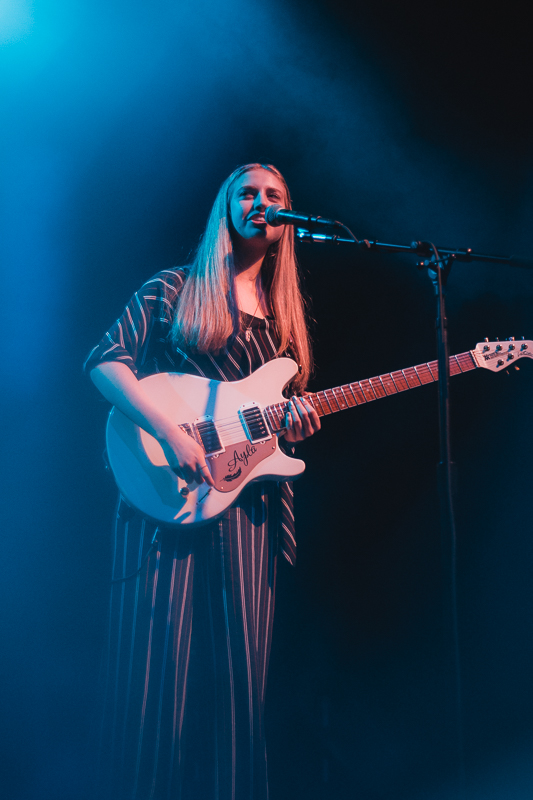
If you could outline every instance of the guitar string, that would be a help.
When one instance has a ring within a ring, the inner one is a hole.
[[[343,392],[348,389],[355,396],[353,389],[350,387],[357,387],[360,391],[364,391],[357,381],[352,383],[340,386],[314,393],[306,396],[308,400],[317,411],[316,401],[318,401],[318,410],[320,410],[320,405],[324,401],[318,396],[322,394],[327,402],[329,393],[336,400],[336,390]],[[239,417],[233,417],[215,418],[211,421],[219,429],[224,429],[233,425],[243,427]],[[275,415],[281,412],[283,414],[287,413],[289,401],[272,404],[264,408],[265,412],[271,411],[271,413]],[[379,376],[379,378],[388,377],[388,375]],[[375,379],[367,379],[370,381]]]
[[[218,418],[214,418],[211,420],[217,428],[222,428],[233,425],[243,425],[238,417],[232,416],[233,417]],[[265,414],[269,412],[273,414],[281,413],[283,414],[287,413],[288,409],[289,401],[279,402],[264,407]],[[310,395],[306,395],[306,398],[316,410],[315,405],[315,397],[320,394],[324,394],[327,392],[334,392],[334,389],[330,389]],[[347,387],[343,386],[341,387],[335,387],[335,389],[343,389]],[[319,398],[317,402],[321,403],[322,402]]]
[[[360,382],[355,382],[320,391],[306,396],[316,410],[320,410],[320,405],[325,401],[318,396],[323,395],[327,404],[328,402],[328,393],[336,402],[337,398],[336,392],[339,391],[343,393],[347,390],[354,396],[354,406],[345,405],[338,407],[342,409],[357,406],[357,401],[353,387],[364,394],[364,390],[361,384],[368,382],[372,389],[372,381],[387,378],[393,380],[391,374],[386,374]],[[220,429],[233,425],[243,426],[238,418],[232,417],[227,418],[213,419],[213,423]],[[271,413],[275,415],[279,413],[285,414],[288,409],[288,401],[283,403],[273,404],[266,407],[265,410],[272,409]],[[415,384],[417,386],[423,384]],[[410,386],[408,388],[416,388]],[[318,401],[317,405],[314,404]]]
[[[308,395],[309,402],[318,412],[323,411],[321,407],[325,400],[332,413],[336,410],[330,406],[328,395],[334,400],[339,410],[355,407],[359,405],[354,389],[358,390],[363,396],[367,400],[364,384],[368,384],[374,396],[369,399],[377,399],[388,396],[382,379],[388,378],[388,387],[394,387],[394,394],[398,392],[392,373],[386,373],[360,382],[350,383]],[[212,420],[222,445],[226,446],[239,443],[243,432],[243,424],[239,417],[233,416]],[[268,412],[272,416],[275,422],[281,423],[280,417],[287,413],[289,401],[267,405],[264,410],[268,423]],[[406,383],[408,389],[423,385],[427,381],[421,381],[416,367],[410,367],[400,371]],[[374,380],[379,380],[386,393],[382,395],[374,394]],[[431,369],[432,361],[418,366],[428,369],[433,382],[439,379],[433,377]],[[350,392],[355,402],[352,407],[346,399],[345,390]],[[338,401],[337,390],[342,393],[346,405],[341,405]],[[410,382],[413,372],[419,382],[414,387]],[[458,361],[460,356],[453,357]],[[458,362],[459,370],[462,372]]]
[[[232,416],[233,417],[215,418],[212,421],[218,430],[227,430],[232,427],[239,429],[242,429],[242,422],[238,417]],[[279,414],[284,415],[287,413],[288,409],[289,401],[285,401],[285,402],[273,404],[265,407],[264,411],[266,413],[270,412],[274,417]],[[308,395],[307,397],[309,401],[317,411],[315,404],[314,395]],[[334,393],[333,389],[329,390],[323,390],[323,394],[330,391]],[[318,402],[319,404],[323,402],[318,397]],[[334,388],[342,389],[346,387],[336,387]],[[320,410],[320,406],[318,406],[318,410]],[[320,394],[320,392],[315,394]]]
[[[324,401],[318,395],[323,394],[327,404],[331,407],[328,398],[328,393],[340,410],[358,406],[355,393],[352,387],[356,387],[365,396],[364,389],[359,382],[354,382],[318,392],[308,396],[311,403],[316,410],[321,411],[320,406]],[[230,436],[231,432],[240,434],[243,428],[241,420],[237,417],[228,417],[212,420],[219,434]],[[264,409],[266,413],[269,409],[274,418],[278,417],[278,414],[284,415],[287,411],[288,407],[288,401],[284,403],[272,404]],[[337,401],[337,397],[336,390],[340,390],[344,396],[345,390],[349,390],[353,397],[355,402],[352,407],[345,398],[346,405],[340,405]],[[366,379],[372,389],[371,379]],[[377,379],[379,379],[390,376],[385,374]],[[407,388],[417,388],[412,385]],[[374,395],[377,400],[379,395]],[[415,386],[423,385],[420,383]]]
[[[347,400],[345,405],[341,406],[336,402],[340,410],[341,409],[353,407],[357,404],[352,386],[358,386],[357,382],[340,386],[318,392],[311,395],[307,395],[308,400],[316,410],[321,411],[320,406],[324,401],[318,395],[323,394],[327,404],[329,393],[335,401],[337,400],[336,390],[340,390],[343,394],[347,388],[354,396],[354,406],[349,405]],[[223,431],[228,432],[232,427],[238,430],[242,430],[242,422],[238,417],[232,416],[233,417],[215,418],[212,421],[218,431]],[[279,414],[283,415],[287,413],[289,401],[273,404],[265,407],[265,413],[270,412],[274,417]],[[359,386],[360,392],[363,388]]]
[[[241,437],[243,433],[243,424],[238,417],[225,417],[227,418],[215,419],[213,421],[221,443],[224,447],[228,445],[236,444],[242,441]],[[276,404],[272,404],[266,407],[265,412],[268,408],[275,421],[281,424],[281,420],[278,415],[284,416],[288,407],[288,400],[287,402]],[[286,426],[282,425],[279,430],[281,430]],[[237,436],[236,440],[231,436]]]
[[[372,381],[376,380],[389,379],[388,384],[392,381],[395,389],[396,388],[393,377],[393,373],[385,373],[385,374],[364,380],[346,384],[307,395],[308,399],[316,410],[315,403],[315,397],[318,402],[318,411],[323,401],[318,395],[323,395],[327,403],[328,401],[328,394],[332,394],[334,400],[337,400],[335,392],[339,390],[342,392],[347,389],[356,397],[352,387],[356,387],[364,395],[364,389],[361,384],[369,384],[372,389]],[[404,373],[412,373],[412,371],[419,381],[421,379],[416,370],[422,367],[428,368],[434,383],[437,379],[433,378],[431,371],[431,366],[437,362],[428,362],[425,364],[421,364],[414,367],[406,368],[397,372],[402,372],[408,388],[416,388],[421,385],[425,385],[421,381],[413,386],[410,385],[408,378]],[[242,428],[242,424],[239,418],[234,416],[211,420],[220,429],[227,429],[233,426],[237,428]],[[266,413],[270,408],[272,414],[277,415],[280,411],[283,415],[287,412],[289,400],[284,402],[272,404],[264,408]],[[456,356],[452,356],[451,359],[456,359],[471,353],[464,353]]]
[[[233,426],[238,426],[242,427],[242,423],[238,417],[232,416],[233,417],[218,418],[212,419],[213,424],[216,425],[217,429],[230,427]],[[286,413],[288,402],[285,403],[275,404],[265,407],[265,410],[270,409],[274,410],[270,413],[275,413],[282,410],[282,408],[277,409],[276,406],[286,407],[283,413]]]
[[[391,373],[387,373],[359,382],[355,382],[324,390],[307,396],[316,411],[315,397],[319,404],[323,404],[323,400],[318,396],[322,394],[328,404],[328,394],[333,397],[340,410],[351,407],[348,402],[345,406],[340,406],[337,400],[336,391],[340,391],[344,394],[345,390],[349,390],[357,404],[356,396],[353,387],[365,396],[364,388],[361,384],[369,384],[373,391],[372,381],[389,378],[388,384],[391,389],[391,380],[395,390],[394,394],[398,392]],[[399,371],[405,374],[403,376],[407,384],[407,388],[416,388],[421,385],[425,385],[420,380],[416,366]],[[238,417],[225,417],[227,418],[216,419],[212,420],[218,429],[228,431],[232,426],[239,430],[242,429],[242,423]],[[270,413],[275,416],[280,413],[285,414],[288,408],[288,402],[273,404],[264,408],[266,413],[270,409]],[[409,381],[405,373],[411,373],[413,370],[416,377],[420,382],[412,386]],[[430,365],[434,362],[427,362],[429,363],[419,365],[419,367],[428,367],[431,375]],[[431,374],[432,382],[437,381]],[[459,356],[454,357],[459,359]],[[318,410],[321,410],[319,405]]]
[[[237,417],[233,416],[234,417],[229,417],[214,419],[212,421],[218,433],[229,435],[231,430],[236,433],[242,431],[243,427],[241,420]],[[284,416],[287,412],[288,408],[288,401],[282,403],[274,404],[265,407],[265,412],[270,410],[270,414],[275,418],[278,417],[277,421],[280,422],[278,415]],[[309,397],[311,403],[314,405],[313,397]]]
[[[366,380],[361,382],[355,382],[324,390],[307,396],[309,400],[316,410],[315,403],[315,397],[320,405],[323,401],[319,396],[320,394],[324,395],[324,399],[328,402],[328,393],[336,402],[337,398],[336,391],[340,391],[344,394],[347,389],[355,398],[354,387],[364,394],[364,390],[360,383],[369,383],[372,389],[372,381],[387,378],[393,379],[391,373],[385,373],[384,375],[378,376]],[[212,420],[217,429],[226,432],[232,427],[238,429],[242,429],[242,423],[238,417],[226,417]],[[265,413],[271,408],[271,413],[276,416],[279,413],[286,414],[289,401],[265,406]],[[414,367],[403,370],[405,372],[416,369]],[[355,407],[348,404],[339,408]],[[414,386],[410,386],[408,381],[408,388],[417,388]],[[419,382],[416,386],[423,385]],[[428,364],[419,366],[430,366]]]
[[[327,414],[323,409],[324,400],[332,413],[350,408],[357,407],[360,403],[357,398],[356,391],[364,397],[364,402],[368,402],[367,391],[369,387],[373,396],[370,400],[388,396],[383,380],[388,378],[387,385],[395,390],[391,394],[400,392],[393,377],[393,373],[385,373],[379,376],[335,387],[307,395],[308,400],[318,413]],[[235,416],[212,420],[223,446],[239,443],[243,434],[243,422]],[[427,362],[418,366],[396,371],[402,374],[408,389],[415,388],[431,381],[422,381],[423,373],[419,374],[418,369],[425,367],[434,383],[439,379],[433,376],[432,368],[436,362]],[[290,400],[265,406],[264,411],[269,427],[271,422],[268,418],[269,412],[275,422],[281,423],[281,418],[287,413]],[[454,360],[460,373],[464,371],[460,363],[461,356],[471,355],[469,352],[450,357],[452,368]],[[383,395],[375,393],[373,382],[379,380],[385,393]],[[354,405],[350,405],[345,395],[345,390],[349,391],[354,400]],[[338,401],[337,391],[341,391],[345,404],[341,405]],[[412,386],[411,377],[416,377],[418,382]],[[337,409],[331,407],[330,399],[334,400]],[[233,436],[240,437],[233,440]],[[282,425],[280,431],[286,426]]]

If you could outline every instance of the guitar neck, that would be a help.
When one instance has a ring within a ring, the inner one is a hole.
[[[434,382],[438,380],[438,361],[431,362],[371,378],[306,395],[306,399],[314,408],[320,417],[361,405],[368,402]],[[288,408],[288,402],[271,405],[265,409],[268,422],[273,433],[279,432],[285,429],[285,418]],[[471,351],[449,357],[450,376],[460,374],[475,369],[477,365]]]

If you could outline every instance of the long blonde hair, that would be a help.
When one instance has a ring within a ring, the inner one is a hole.
[[[173,321],[172,339],[179,346],[185,345],[200,352],[216,352],[224,348],[231,337],[238,335],[241,326],[234,288],[235,271],[231,233],[229,205],[233,183],[240,175],[255,169],[264,169],[274,174],[284,187],[286,195],[285,206],[291,208],[290,190],[281,174],[273,165],[253,163],[238,167],[223,183],[217,195],[187,279],[179,297]],[[294,232],[292,226],[286,225],[281,238],[267,250],[261,269],[263,286],[275,318],[280,339],[278,355],[290,351],[300,365],[300,370],[291,387],[291,391],[304,391],[312,369],[312,357],[305,311],[294,248]]]

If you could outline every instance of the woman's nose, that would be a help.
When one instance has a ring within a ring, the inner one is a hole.
[[[266,196],[259,192],[256,196],[255,199],[254,204],[254,208],[263,209],[267,207],[268,203],[266,197]]]

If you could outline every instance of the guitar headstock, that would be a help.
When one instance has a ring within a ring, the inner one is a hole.
[[[533,341],[527,340],[519,340],[515,341],[514,337],[510,337],[509,340],[489,342],[487,339],[483,342],[477,344],[475,349],[471,351],[478,367],[486,368],[495,372],[502,371],[515,364],[523,357],[533,358]]]

